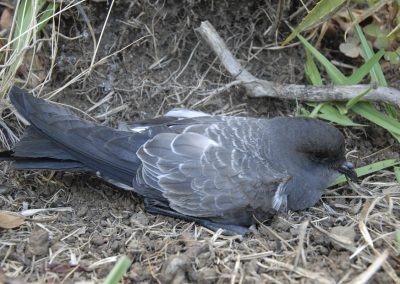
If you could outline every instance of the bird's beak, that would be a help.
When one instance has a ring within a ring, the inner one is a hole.
[[[358,178],[354,168],[354,166],[351,162],[347,162],[347,161],[341,165],[338,170],[339,172],[343,174],[352,181],[355,182],[359,181],[358,180]]]

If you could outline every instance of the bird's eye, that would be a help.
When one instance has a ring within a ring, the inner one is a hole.
[[[328,158],[328,153],[324,152],[313,152],[311,156],[312,156],[313,159],[318,160],[324,160]]]

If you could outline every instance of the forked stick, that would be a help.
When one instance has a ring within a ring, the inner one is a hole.
[[[208,44],[218,57],[225,68],[235,79],[241,81],[243,86],[245,87],[250,97],[273,97],[285,99],[295,99],[307,101],[347,101],[354,98],[368,89],[370,85],[361,84],[357,85],[335,86],[317,86],[289,84],[281,84],[265,80],[259,79],[244,69],[228,49],[225,43],[214,28],[208,21],[203,21],[197,30],[203,38]],[[370,90],[368,94],[362,98],[362,100],[380,102],[384,102],[396,105],[400,105],[400,91],[394,88],[388,87],[378,87]]]

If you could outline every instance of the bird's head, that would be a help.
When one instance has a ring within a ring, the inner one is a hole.
[[[327,123],[316,119],[306,118],[282,118],[275,118],[275,127],[282,129],[277,133],[280,133],[279,137],[276,137],[277,143],[280,144],[290,157],[291,162],[287,161],[295,167],[305,169],[320,168],[335,171],[343,174],[354,182],[357,178],[353,164],[346,161],[345,154],[345,141],[343,135],[338,129]]]
[[[315,119],[305,118],[276,118],[271,121],[274,135],[271,141],[270,149],[279,149],[273,153],[274,161],[279,161],[279,166],[281,171],[286,171],[290,178],[284,187],[287,198],[287,209],[294,210],[301,210],[314,205],[319,199],[326,188],[342,173],[352,180],[356,180],[357,176],[354,170],[354,166],[345,160],[345,145],[344,138],[339,130],[327,123]]]

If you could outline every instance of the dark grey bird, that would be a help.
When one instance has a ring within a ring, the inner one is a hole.
[[[228,234],[246,234],[254,221],[254,216],[262,220],[279,211],[300,210],[313,206],[333,180],[341,173],[352,179],[356,178],[352,163],[346,162],[344,137],[335,127],[315,119],[279,117],[271,119],[225,116],[212,116],[199,112],[185,110],[173,111],[161,118],[144,121],[114,129],[81,119],[68,109],[35,97],[15,87],[9,93],[11,102],[19,114],[30,123],[23,136],[11,151],[2,152],[0,159],[14,161],[14,167],[19,170],[34,169],[89,172],[120,188],[133,191],[143,196],[146,211],[155,214],[160,214],[195,222],[214,230],[221,228]]]

